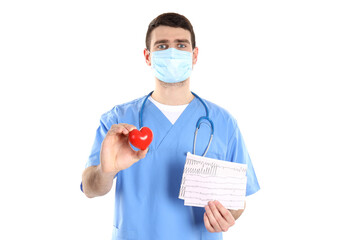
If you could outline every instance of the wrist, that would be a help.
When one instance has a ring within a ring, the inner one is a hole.
[[[107,179],[112,179],[116,176],[117,172],[113,171],[108,171],[102,167],[101,163],[97,166],[97,170],[98,174],[102,177],[100,178]]]

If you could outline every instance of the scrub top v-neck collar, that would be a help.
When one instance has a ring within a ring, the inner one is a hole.
[[[159,148],[163,140],[165,140],[168,135],[173,131],[178,131],[177,129],[181,128],[182,124],[189,124],[190,119],[194,118],[195,112],[198,112],[201,104],[195,96],[194,98],[188,105],[173,125],[168,119],[161,111],[155,104],[150,101],[146,101],[144,108],[143,117],[143,125],[148,127],[153,130],[154,134],[154,138],[153,142],[150,146],[150,152],[152,147],[155,150]]]
[[[163,104],[157,101],[150,96],[149,96],[148,100],[152,102],[168,119],[173,125],[181,115],[186,108],[189,104],[189,103],[181,105],[169,105]]]

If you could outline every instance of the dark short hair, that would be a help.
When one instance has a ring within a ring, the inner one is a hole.
[[[192,25],[188,19],[184,16],[176,13],[165,13],[160,15],[151,21],[148,27],[148,29],[146,35],[146,41],[145,41],[147,50],[150,50],[151,34],[151,33],[156,27],[160,26],[179,27],[184,29],[190,31],[192,48],[194,49],[196,45],[195,38],[195,36]]]

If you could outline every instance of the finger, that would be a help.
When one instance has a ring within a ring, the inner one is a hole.
[[[121,134],[128,135],[130,131],[131,131],[136,128],[136,127],[132,125],[126,124],[120,123],[122,124],[114,124],[112,125],[110,131],[109,129],[109,134]]]
[[[140,150],[136,152],[136,155],[138,159],[139,160],[143,158],[145,158],[146,155],[149,149],[150,148],[148,148],[144,150]]]
[[[223,206],[219,201],[215,201],[215,204],[220,213],[229,225],[232,226],[235,224],[235,220],[233,216],[230,211]]]
[[[215,230],[211,225],[209,221],[209,219],[206,212],[204,214],[204,224],[207,230],[212,233],[216,231]]]
[[[128,134],[128,131],[123,125],[119,124],[113,124],[108,132],[108,134],[113,134],[111,135],[120,134]]]
[[[215,219],[219,226],[220,226],[222,232],[223,231],[227,231],[230,226],[230,225],[224,218],[220,213],[217,207],[214,203],[215,202],[209,202],[209,204],[211,211],[212,212]]]
[[[221,232],[222,230],[220,226],[215,218],[213,213],[210,207],[208,206],[209,205],[205,206],[205,209],[211,225],[215,230],[215,232]]]
[[[130,124],[122,123],[123,127],[124,127],[130,132],[135,129],[137,129],[136,126]]]

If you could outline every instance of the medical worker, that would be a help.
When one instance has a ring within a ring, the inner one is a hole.
[[[211,102],[201,98],[190,91],[190,77],[193,67],[197,61],[198,55],[193,28],[188,19],[176,13],[164,13],[155,18],[149,25],[146,37],[146,48],[144,54],[146,64],[153,69],[155,77],[155,88],[153,92],[130,102],[119,105],[102,115],[91,153],[82,176],[82,189],[86,196],[90,198],[107,194],[111,189],[114,181],[116,182],[115,207],[112,239],[151,240],[207,240],[222,239],[222,234],[235,224],[235,220],[242,214],[244,210],[228,210],[218,201],[210,201],[206,207],[184,206],[184,200],[178,198],[187,152],[193,152],[194,135],[198,121],[204,121],[197,134],[195,155],[202,155],[207,148],[206,157],[227,161],[247,164],[247,179],[246,196],[259,191],[258,182],[251,161],[235,119],[227,111]],[[144,125],[153,131],[153,141],[146,150],[133,149],[128,140],[129,132]],[[213,132],[213,139],[209,139]]]

